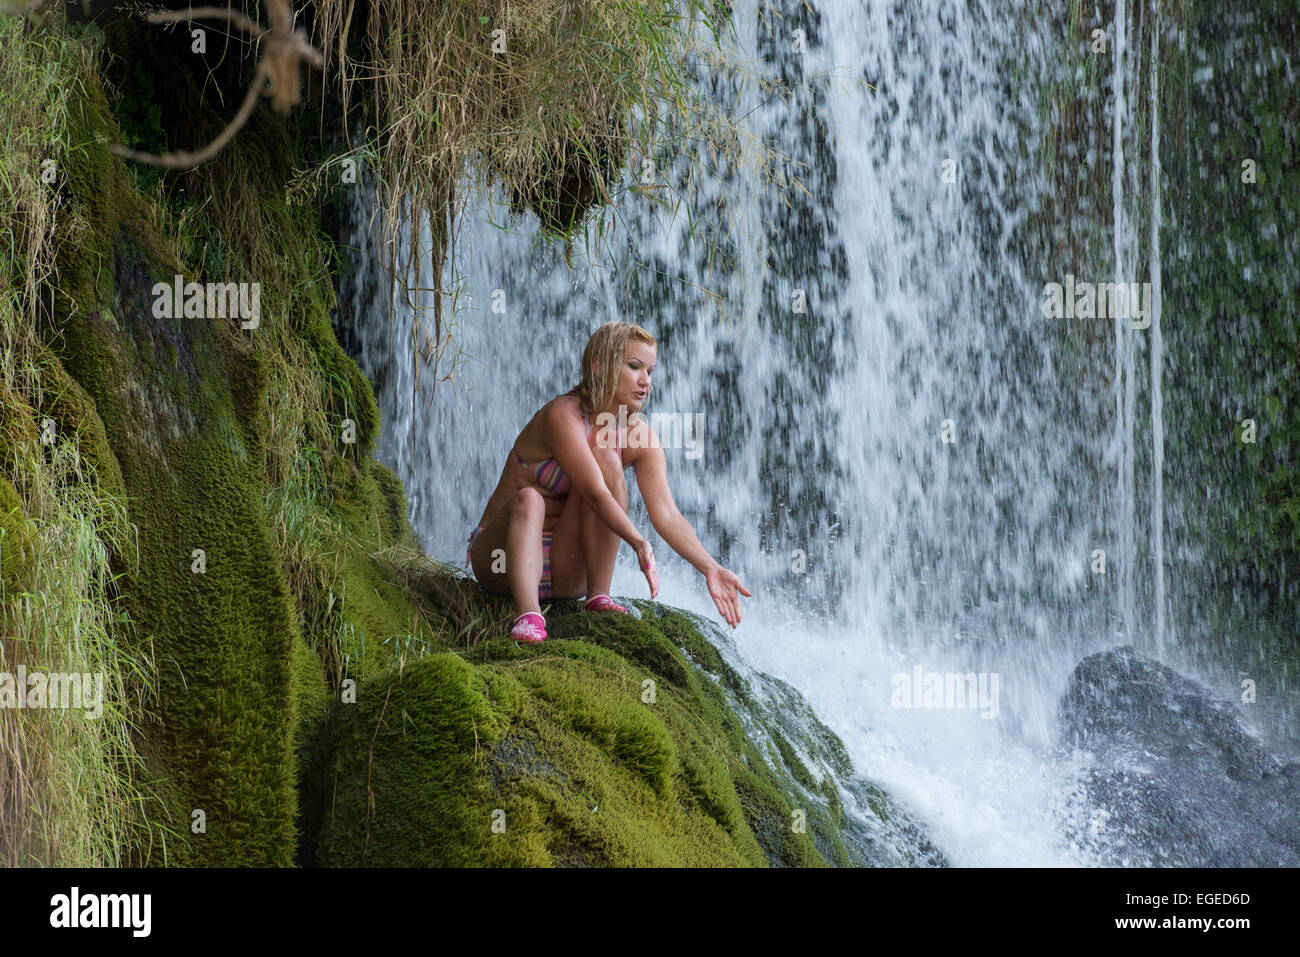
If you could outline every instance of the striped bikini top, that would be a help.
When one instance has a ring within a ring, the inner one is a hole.
[[[524,461],[512,447],[511,453],[515,461],[525,469],[541,487],[558,496],[566,496],[570,489],[570,480],[560,467],[557,460],[552,457],[530,464]],[[584,420],[587,437],[590,433],[590,425],[584,413]]]

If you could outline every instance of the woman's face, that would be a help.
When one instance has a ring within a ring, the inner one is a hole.
[[[620,371],[613,404],[616,410],[619,405],[626,405],[630,412],[635,412],[644,405],[651,387],[651,377],[657,361],[657,347],[638,341],[631,341],[628,345]]]

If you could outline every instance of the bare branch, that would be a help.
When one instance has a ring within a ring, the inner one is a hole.
[[[118,144],[111,146],[114,153],[127,159],[175,170],[191,169],[213,158],[246,123],[255,107],[259,94],[269,96],[274,108],[285,114],[301,100],[298,70],[300,61],[304,60],[318,68],[323,67],[324,57],[308,41],[302,32],[293,29],[292,11],[287,0],[268,0],[272,25],[268,30],[240,12],[225,8],[207,6],[178,11],[154,11],[147,18],[150,23],[161,24],[208,18],[224,20],[253,37],[265,40],[265,48],[252,82],[237,114],[215,139],[197,152],[177,151],[160,156],[130,149]]]
[[[127,148],[118,144],[112,146],[113,152],[122,157],[144,163],[177,170],[191,169],[213,158],[247,121],[256,105],[261,83],[265,81],[266,65],[260,64],[237,114],[215,139],[196,153],[177,151],[160,156]]]
[[[181,11],[155,11],[147,16],[148,22],[156,24],[186,21],[203,18],[223,19],[254,37],[260,37],[268,31],[242,13],[228,8],[210,7],[199,7]]]

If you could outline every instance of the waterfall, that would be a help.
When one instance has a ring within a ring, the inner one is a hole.
[[[1115,372],[1114,376],[1116,443],[1119,456],[1117,498],[1119,505],[1119,571],[1121,578],[1119,618],[1126,634],[1131,634],[1134,623],[1133,575],[1134,541],[1134,468],[1132,336],[1126,328],[1130,319],[1118,315],[1115,319]],[[1125,78],[1127,14],[1124,0],[1115,0],[1115,31],[1112,74],[1112,202],[1114,277],[1116,283],[1127,282],[1126,253],[1124,174],[1126,170],[1124,158]]]
[[[1154,22],[1151,31],[1150,86],[1151,127],[1150,136],[1150,201],[1151,233],[1150,280],[1152,287],[1150,338],[1150,369],[1152,456],[1151,533],[1152,537],[1152,562],[1155,588],[1154,601],[1154,625],[1157,654],[1163,657],[1165,649],[1164,524],[1164,502],[1163,485],[1164,451],[1162,380],[1163,366],[1163,342],[1161,330],[1161,277],[1160,232],[1162,226],[1159,149],[1158,55],[1159,21],[1158,7],[1153,3],[1152,14]]]
[[[1042,318],[1043,285],[1080,265],[1052,258],[1032,240],[1047,188],[1038,167],[1037,74],[1023,67],[1056,55],[1050,29],[1034,30],[1035,5],[942,0],[787,3],[783,20],[755,0],[740,0],[725,67],[714,63],[699,84],[741,127],[739,156],[714,159],[706,153],[656,157],[658,182],[685,183],[694,219],[627,190],[566,266],[561,250],[539,242],[534,218],[510,218],[498,192],[472,196],[458,225],[454,256],[440,278],[422,274],[415,286],[445,289],[456,351],[416,387],[410,344],[432,337],[428,293],[390,312],[374,281],[374,240],[363,227],[369,198],[357,193],[358,276],[345,290],[363,368],[376,383],[385,427],[376,453],[406,483],[413,525],[430,553],[457,564],[517,432],[543,403],[573,386],[586,337],[605,320],[637,321],[660,339],[652,411],[706,416],[705,455],[667,451],[673,497],[708,549],[754,591],[734,640],[746,662],[792,683],[845,742],[855,766],[921,819],[956,865],[1086,864],[1105,860],[1094,845],[1071,836],[1090,813],[1080,787],[1087,758],[1057,752],[1057,702],[1079,658],[1121,640],[1148,642],[1136,594],[1136,338],[1128,319],[1115,319],[1114,374],[1065,359],[1062,327]],[[1136,279],[1139,214],[1125,204],[1150,202],[1152,498],[1149,504],[1157,650],[1164,639],[1159,153],[1156,131],[1157,30],[1151,29],[1150,196],[1127,189],[1125,144],[1137,68],[1124,0],[1116,0],[1112,56],[1112,263],[1116,283]],[[900,706],[899,688],[917,674],[997,676],[997,711]],[[700,576],[654,535],[664,601],[718,620]],[[1109,444],[1077,425],[1079,408],[1104,408],[1109,385],[1116,415]],[[646,598],[644,582],[625,547],[614,576],[613,593]],[[1120,582],[1113,590],[1088,565],[1100,537]],[[632,521],[648,536],[652,530],[629,473]],[[758,80],[785,80],[790,98],[766,94]]]

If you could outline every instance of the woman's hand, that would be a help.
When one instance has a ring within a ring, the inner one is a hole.
[[[738,596],[753,597],[733,572],[719,565],[715,565],[705,574],[708,590],[722,616],[734,630],[741,619]]]
[[[634,547],[639,566],[646,578],[650,588],[652,600],[658,595],[659,585],[656,565],[651,544],[648,539],[643,539]]]

